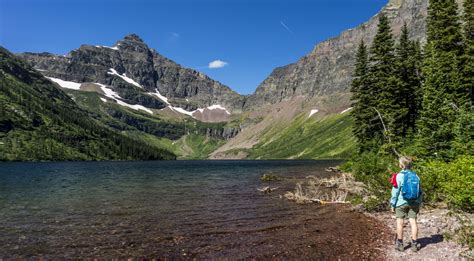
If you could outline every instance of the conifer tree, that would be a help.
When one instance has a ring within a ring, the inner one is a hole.
[[[373,111],[369,106],[370,100],[370,94],[367,83],[368,69],[368,50],[363,40],[362,40],[357,50],[355,68],[351,88],[352,98],[352,104],[353,110],[350,112],[353,119],[353,133],[356,138],[359,151],[363,151],[366,150],[367,141],[371,139],[370,134],[367,133],[369,118],[374,116]]]
[[[474,155],[474,114],[472,104],[474,98],[473,94],[474,82],[474,0],[465,0],[463,8],[464,12],[463,18],[464,20],[464,53],[461,59],[461,85],[462,85],[461,89],[467,92],[470,97],[466,101],[464,104],[460,104],[457,113],[457,118],[454,127],[454,141],[453,145],[456,155]]]
[[[416,122],[419,117],[419,112],[422,110],[423,91],[422,85],[424,80],[423,72],[424,56],[423,49],[419,41],[412,41],[412,51],[413,53],[410,58],[413,61],[414,71],[413,73],[415,78],[414,78],[416,86],[414,99],[417,106],[415,116],[412,122],[416,129]]]
[[[469,155],[474,156],[474,114],[471,107],[466,106],[460,108],[457,112],[457,116],[456,121],[454,124],[454,136],[455,134],[453,145],[456,156],[461,155]]]
[[[398,77],[395,72],[395,53],[394,42],[388,18],[385,14],[381,14],[379,19],[378,30],[370,50],[369,77],[368,75],[369,86],[372,102],[369,104],[373,110],[377,109],[382,115],[387,127],[391,132],[393,136],[397,130],[395,122],[399,122],[401,106],[397,97],[400,97]],[[384,129],[381,120],[375,112],[373,117],[372,117],[369,123],[371,132],[375,138],[375,144],[382,145],[384,138],[384,134],[387,135],[390,133],[384,133]]]
[[[451,102],[455,102],[459,106],[465,99],[467,94],[459,83],[461,75],[459,74],[461,57],[464,53],[463,42],[463,38],[458,11],[458,6],[455,0],[431,0],[428,11],[427,32],[428,44],[432,44],[432,53],[438,62],[446,65],[440,73],[445,74],[449,77],[445,80],[448,84],[444,85],[445,94],[448,95]]]
[[[462,59],[462,89],[463,89],[469,92],[471,103],[470,102],[471,107],[474,100],[474,95],[473,91],[474,85],[474,0],[464,0],[464,17],[464,55]]]
[[[439,72],[443,70],[438,63],[437,57],[433,55],[434,51],[432,46],[429,43],[425,48],[425,57],[423,71],[425,78],[423,86],[423,94],[422,109],[417,126],[419,131],[418,136],[418,140],[420,147],[419,153],[425,156],[446,158],[450,157],[451,142],[453,138],[453,131],[455,115],[454,109],[445,95],[445,90],[438,85],[443,83],[443,75]]]
[[[423,71],[425,78],[423,86],[423,98],[421,116],[418,124],[419,132],[419,141],[422,149],[421,153],[434,157],[440,157],[446,159],[452,157],[452,147],[454,122],[456,121],[456,111],[458,107],[466,101],[467,93],[462,89],[460,67],[460,62],[463,51],[461,28],[457,11],[457,3],[453,0],[430,0],[427,27],[427,44],[425,48],[425,60]]]
[[[402,27],[402,32],[399,43],[396,50],[396,68],[399,79],[399,94],[396,98],[396,100],[401,106],[398,117],[399,121],[395,122],[394,126],[398,135],[404,138],[409,134],[414,132],[416,119],[421,103],[422,92],[421,91],[421,65],[420,61],[422,60],[421,50],[419,46],[419,43],[409,40],[409,31],[406,24]]]

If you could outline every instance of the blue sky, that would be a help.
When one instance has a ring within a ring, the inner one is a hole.
[[[294,62],[312,50],[315,44],[366,21],[375,14],[386,4],[387,0],[154,0],[0,0],[0,44],[13,52],[47,52],[63,54],[84,44],[112,46],[118,40],[131,33],[136,33],[150,46],[163,55],[184,66],[194,68],[227,85],[241,94],[250,94],[269,75],[274,68]],[[209,63],[218,60],[210,67],[221,67],[210,69]]]

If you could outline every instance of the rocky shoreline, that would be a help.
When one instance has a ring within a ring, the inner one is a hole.
[[[369,212],[365,210],[362,204],[357,205],[345,205],[350,209],[367,217],[371,220],[372,224],[376,224],[377,235],[372,235],[376,238],[364,238],[368,244],[366,251],[371,253],[371,258],[383,260],[436,260],[440,259],[451,260],[474,260],[474,252],[458,242],[462,241],[466,241],[467,237],[472,235],[474,220],[474,214],[452,211],[443,206],[439,206],[434,208],[429,206],[423,206],[418,217],[419,241],[421,245],[421,249],[415,253],[410,250],[410,228],[408,220],[405,222],[404,235],[405,251],[401,252],[394,249],[394,242],[396,235],[396,219],[394,214],[388,211],[378,212]],[[317,203],[321,204],[321,201],[316,200],[315,195],[321,196],[322,192],[321,187],[328,189],[349,191],[346,188],[351,188],[350,194],[354,195],[365,196],[363,192],[365,186],[355,181],[351,175],[347,173],[343,173],[335,168],[327,168],[326,172],[332,172],[334,175],[329,178],[323,178],[315,182],[313,177],[308,177],[297,182],[295,192],[289,192],[284,196],[289,200],[294,201],[299,204],[312,203]],[[372,233],[374,229],[369,229],[368,233]],[[290,197],[286,196],[291,193]]]
[[[400,252],[394,249],[393,244],[395,237],[395,217],[391,212],[364,213],[368,216],[379,221],[386,226],[387,230],[391,235],[392,240],[384,253],[386,259],[391,260],[432,260],[436,259],[451,260],[473,260],[472,251],[469,251],[468,246],[463,246],[453,240],[457,239],[453,236],[453,232],[458,231],[462,227],[462,223],[458,218],[456,214],[447,209],[433,208],[435,209],[421,208],[418,220],[419,235],[418,238],[422,248],[414,254],[407,245],[404,252]],[[410,240],[410,228],[407,220],[404,229],[404,238],[405,246]],[[474,214],[466,214],[466,217],[470,220],[471,225],[474,220]]]

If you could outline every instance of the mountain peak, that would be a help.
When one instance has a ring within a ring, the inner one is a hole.
[[[132,33],[133,34],[126,35],[123,40],[133,41],[143,43],[145,42],[136,34]]]
[[[122,40],[118,41],[115,45],[116,46],[121,50],[140,52],[145,53],[149,51],[148,47],[140,37],[136,34],[130,34],[125,36]]]

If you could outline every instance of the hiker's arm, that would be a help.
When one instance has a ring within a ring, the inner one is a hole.
[[[420,185],[420,195],[418,199],[417,198],[417,203],[420,204],[422,204],[424,197],[424,193]]]
[[[392,190],[390,203],[391,207],[395,208],[398,200],[399,195],[401,191],[401,180],[399,179],[400,175],[397,175],[396,179],[397,181],[397,187],[392,187]]]
[[[393,187],[392,188],[390,204],[392,208],[395,208],[397,203],[399,192],[400,194],[399,190],[401,189]]]

